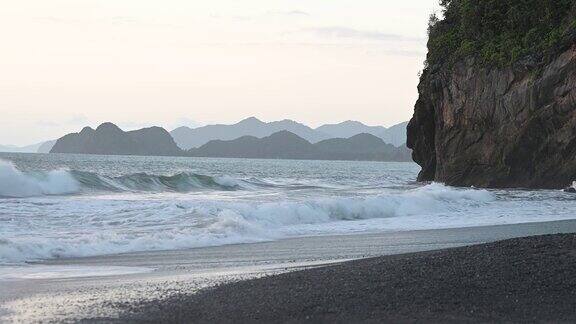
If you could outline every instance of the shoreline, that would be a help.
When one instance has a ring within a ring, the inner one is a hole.
[[[576,321],[576,234],[557,234],[518,238],[484,244],[440,250],[388,256],[344,262],[339,264],[223,284],[191,295],[181,294],[162,300],[128,305],[119,321],[185,322],[192,319],[198,323],[321,322],[470,322],[561,322]]]
[[[203,289],[231,282],[243,282],[250,279],[337,263],[348,260],[363,260],[390,255],[398,255],[474,245],[517,237],[576,232],[576,220],[433,230],[328,236],[316,236],[258,243],[229,245],[185,250],[156,251],[48,261],[29,265],[33,267],[57,268],[61,267],[98,268],[106,267],[153,268],[148,272],[122,275],[46,278],[6,281],[0,281],[0,323],[3,317],[27,322],[50,321],[74,321],[95,319],[112,321],[128,314],[132,308],[149,302],[161,304],[175,296],[191,295]]]
[[[292,242],[307,241],[322,241],[326,240],[335,241],[354,239],[359,237],[366,238],[399,237],[412,237],[420,239],[424,236],[429,239],[425,242],[418,242],[424,245],[471,245],[517,237],[535,236],[548,234],[569,233],[576,232],[576,219],[568,219],[537,222],[529,222],[513,224],[503,224],[462,227],[452,227],[433,229],[399,230],[393,231],[345,233],[298,236],[258,242],[236,243],[177,249],[140,251],[77,257],[69,257],[57,259],[45,259],[25,262],[26,265],[67,265],[96,264],[104,262],[116,264],[126,264],[144,258],[162,258],[167,255],[181,255],[185,256],[197,254],[195,252],[226,249],[243,250],[247,247],[280,244]],[[398,242],[398,244],[385,244],[389,247],[396,246],[400,248],[395,254],[410,253],[405,251],[406,247],[406,242]],[[462,239],[462,235],[466,232],[472,234],[468,239]],[[414,252],[419,252],[424,250],[415,249]],[[519,233],[513,237],[515,230]],[[441,248],[427,249],[433,251]],[[440,238],[442,234],[446,235]],[[490,233],[491,229],[495,230]]]

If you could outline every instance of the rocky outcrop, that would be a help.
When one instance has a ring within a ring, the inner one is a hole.
[[[158,127],[151,127],[133,131],[125,132],[112,123],[104,123],[94,130],[90,127],[86,127],[79,133],[74,133],[66,135],[58,140],[51,149],[50,153],[66,153],[89,154],[116,155],[168,156],[177,156],[182,155],[182,151],[178,147],[170,135],[165,129]]]
[[[564,188],[576,180],[576,38],[571,35],[569,40],[545,61],[536,62],[528,58],[519,61],[508,67],[492,67],[477,65],[474,58],[464,59],[448,68],[439,65],[431,67],[424,71],[418,88],[419,98],[415,106],[414,115],[408,126],[408,147],[413,148],[413,159],[423,167],[418,180],[425,181],[439,181],[450,185],[488,187]]]

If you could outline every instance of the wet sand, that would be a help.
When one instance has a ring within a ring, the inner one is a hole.
[[[411,320],[400,311],[428,311],[421,314],[437,314],[435,308],[445,304],[426,304],[422,296],[431,297],[413,289],[425,283],[419,280],[435,273],[439,276],[435,284],[446,281],[457,283],[456,277],[440,277],[451,269],[475,269],[477,265],[455,256],[427,259],[431,254],[373,259],[368,258],[466,246],[511,238],[547,234],[576,232],[576,221],[554,222],[439,230],[300,238],[273,242],[225,246],[178,251],[165,251],[49,261],[29,266],[34,278],[26,277],[0,281],[0,321],[13,320],[26,322],[95,320],[105,322],[121,320],[141,320],[145,318],[167,321],[204,321],[234,319],[284,321],[293,319],[299,321],[306,317],[295,317],[295,311],[320,320],[342,320],[355,319],[353,309],[357,308],[366,314],[385,315],[372,308],[362,308],[367,299],[383,305],[393,301],[361,287],[395,287],[397,295],[388,295],[405,302],[418,301],[424,308],[401,308],[392,302],[389,307],[401,319]],[[112,269],[107,275],[73,276],[59,274],[63,269],[73,272],[83,267],[105,272]],[[489,263],[491,253],[473,250],[477,252],[460,254]],[[320,295],[347,300],[352,304],[329,304]],[[201,304],[206,311],[197,314],[198,296],[213,304]],[[395,279],[386,277],[393,269],[405,269]],[[367,259],[334,266],[326,264],[356,259]],[[46,276],[46,267],[58,274],[51,278]],[[141,271],[119,275],[113,271],[130,271],[130,269]],[[422,320],[433,319],[445,320],[449,317],[427,317],[423,315]],[[477,319],[460,314],[454,319]],[[458,264],[468,264],[470,268],[457,268]],[[232,297],[253,296],[234,301]],[[527,266],[519,262],[517,269],[523,269]],[[428,264],[427,271],[416,271]],[[219,308],[224,304],[238,308]],[[463,296],[455,295],[454,300],[459,301]],[[253,282],[248,279],[267,277]],[[283,313],[279,304],[287,307]],[[268,317],[253,318],[254,314]],[[324,294],[310,294],[317,291]],[[292,304],[296,300],[302,304]]]
[[[576,322],[576,234],[564,234],[515,239],[468,247],[429,252],[374,258],[222,285],[193,295],[176,295],[166,300],[130,305],[122,320],[183,323],[190,321],[204,323],[265,323],[324,322],[328,323],[377,322]]]

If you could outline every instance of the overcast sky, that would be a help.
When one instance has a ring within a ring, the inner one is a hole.
[[[418,75],[425,57],[426,29],[428,16],[437,9],[437,0],[240,0],[19,0],[3,2],[0,12],[0,144],[29,144],[58,137],[87,125],[96,126],[103,121],[113,121],[127,130],[156,124],[170,129],[184,124],[231,123],[250,116],[255,116],[265,121],[293,119],[313,126],[352,119],[372,125],[390,125],[410,119],[417,94]]]

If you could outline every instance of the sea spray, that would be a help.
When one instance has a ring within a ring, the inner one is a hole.
[[[181,172],[173,175],[158,175],[142,173],[129,174],[116,177],[107,176],[92,172],[73,170],[67,170],[35,171],[23,172],[19,170],[10,162],[0,160],[0,197],[8,198],[25,197],[33,197],[45,195],[60,195],[101,192],[182,192],[182,193],[205,189],[231,191],[229,190],[248,189],[261,185],[257,182],[252,186],[249,181],[245,181],[226,176],[216,177],[185,172]]]
[[[6,187],[14,197],[14,190],[31,187],[37,189],[18,193],[25,198],[0,198],[0,264],[44,259],[104,255],[128,252],[182,249],[240,243],[258,242],[305,236],[406,231],[497,225],[572,219],[576,197],[557,190],[483,190],[471,188],[455,188],[436,183],[426,185],[414,182],[419,170],[416,165],[408,163],[335,162],[325,161],[282,161],[227,159],[198,159],[163,157],[94,156],[74,155],[17,155],[3,154],[17,166],[3,164],[2,176],[24,180]],[[69,190],[57,190],[51,175],[59,183],[69,181],[76,184]]]
[[[172,175],[158,175],[142,173],[131,174],[115,177],[106,176],[91,172],[77,171],[72,171],[74,178],[78,180],[86,191],[139,192],[189,192],[202,189],[225,190],[249,189],[249,183],[229,177],[216,177],[186,172],[182,172]]]
[[[397,193],[390,193],[366,197],[343,197],[310,199],[298,201],[255,202],[188,200],[182,197],[171,200],[140,200],[137,195],[134,202],[125,197],[121,199],[67,199],[57,202],[58,216],[47,217],[36,207],[44,201],[20,203],[20,210],[29,209],[28,218],[19,220],[18,227],[5,234],[0,246],[0,262],[18,262],[46,258],[77,257],[140,251],[168,250],[273,240],[309,234],[321,227],[326,235],[335,232],[334,228],[346,223],[369,220],[429,216],[441,213],[456,212],[472,206],[486,205],[494,200],[494,195],[484,190],[449,188],[438,183]],[[29,227],[37,227],[37,235],[29,231]]]
[[[17,169],[12,163],[0,160],[0,197],[26,197],[46,195],[54,195],[69,194],[78,192],[80,187],[79,184],[69,172],[65,170],[57,170],[46,172],[24,173]]]

